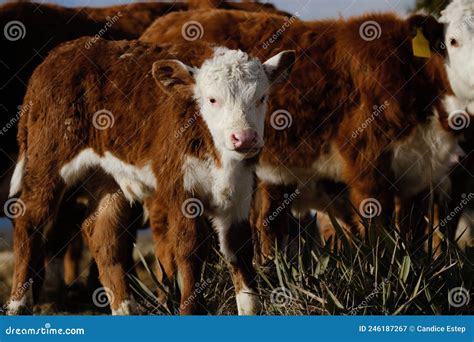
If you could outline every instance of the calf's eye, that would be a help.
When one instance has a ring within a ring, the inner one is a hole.
[[[451,46],[456,47],[460,46],[459,45],[458,41],[456,39],[452,38],[451,37],[450,42]]]
[[[260,99],[260,103],[264,104],[263,103],[265,102],[266,98],[266,96],[262,96]]]
[[[210,101],[209,102],[212,104],[216,104],[217,103],[216,99],[212,98],[208,100]]]

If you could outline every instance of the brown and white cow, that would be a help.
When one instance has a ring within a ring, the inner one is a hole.
[[[86,43],[86,48],[90,47],[98,37],[110,40],[135,39],[158,17],[174,11],[185,11],[191,8],[205,7],[210,5],[198,1],[184,2],[168,3],[137,3],[100,8],[90,7],[70,8],[54,5],[29,2],[7,3],[0,6],[0,27],[3,33],[0,37],[0,114],[0,194],[0,216],[9,215],[11,201],[7,203],[10,182],[18,155],[17,134],[17,123],[26,108],[20,109],[29,79],[35,68],[39,65],[52,49],[61,43],[84,36],[93,36]],[[53,235],[46,232],[49,265],[55,271],[50,273],[61,274],[60,269],[64,252],[67,266],[65,272],[66,282],[70,283],[78,278],[78,265],[75,260],[81,255],[81,238],[76,227],[83,219],[86,206],[77,204],[77,198],[86,199],[80,203],[88,202],[87,193],[78,194],[76,189],[72,189],[61,209],[62,216],[59,220],[59,224],[64,224],[63,228],[51,231]],[[269,4],[249,3],[230,3],[226,1],[220,1],[212,6],[247,11],[266,11],[285,14]],[[69,250],[63,247],[71,240],[75,241],[73,249]],[[93,195],[89,200],[94,201]]]
[[[76,185],[95,168],[101,169],[112,177],[121,191],[103,197],[96,223],[100,229],[88,232],[91,251],[98,265],[101,282],[113,295],[112,312],[118,315],[133,312],[133,300],[127,285],[127,260],[123,256],[130,238],[119,229],[126,206],[154,194],[168,203],[168,224],[180,235],[177,259],[177,270],[181,286],[182,313],[195,313],[200,304],[194,300],[195,285],[199,278],[203,256],[198,245],[204,217],[210,219],[219,238],[221,250],[230,263],[237,294],[239,314],[253,314],[259,311],[259,302],[254,290],[251,237],[248,218],[253,188],[255,157],[263,146],[264,119],[270,82],[286,72],[294,56],[293,52],[282,52],[263,64],[240,51],[198,43],[165,47],[133,41],[110,42],[100,39],[89,49],[83,49],[88,37],[61,45],[53,51],[32,75],[25,98],[32,105],[21,119],[19,129],[20,156],[12,180],[11,194],[18,194],[25,208],[24,214],[16,218],[14,236],[15,268],[9,314],[23,313],[31,307],[35,290],[40,288],[44,271],[43,264],[42,231],[53,225],[64,191]],[[108,222],[115,221],[117,225],[100,224],[102,219]],[[203,215],[195,215],[196,204]],[[32,280],[32,287],[23,286]],[[189,120],[196,121],[189,127]],[[175,132],[181,132],[178,140]]]
[[[291,79],[270,98],[267,122],[266,141],[257,170],[264,194],[257,229],[265,238],[267,253],[273,244],[275,231],[288,229],[288,224],[283,213],[269,225],[264,222],[283,206],[286,185],[297,187],[312,198],[311,203],[344,219],[352,227],[358,226],[360,215],[389,224],[393,216],[395,197],[400,197],[402,208],[409,212],[415,197],[432,185],[439,188],[446,183],[447,175],[462,153],[457,145],[474,111],[473,59],[472,22],[473,9],[470,1],[460,0],[452,3],[443,13],[440,24],[433,17],[417,16],[403,19],[391,14],[372,14],[346,19],[304,22],[267,14],[245,14],[228,11],[197,11],[183,15],[177,12],[158,19],[140,39],[150,42],[182,42],[179,28],[188,20],[198,21],[204,28],[203,40],[239,48],[262,59],[283,49],[295,49],[298,56]],[[412,44],[418,28],[430,43],[423,48],[433,55],[429,58],[414,56]],[[346,190],[333,193],[337,188],[326,186],[327,182],[345,184]],[[341,201],[341,195],[347,195],[349,202]],[[354,214],[353,206],[360,212]]]

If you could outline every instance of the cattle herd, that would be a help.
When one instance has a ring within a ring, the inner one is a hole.
[[[102,8],[68,8],[31,2],[8,3],[0,6],[2,87],[0,91],[1,129],[0,200],[6,216],[13,218],[15,265],[8,314],[28,314],[38,299],[47,273],[57,275],[67,282],[76,278],[83,238],[97,266],[100,283],[113,292],[112,314],[134,314],[137,308],[127,275],[133,267],[132,253],[137,228],[151,227],[156,256],[162,266],[161,281],[179,281],[181,315],[206,312],[204,302],[194,291],[209,251],[208,236],[212,231],[230,268],[239,315],[262,314],[256,283],[255,264],[273,256],[275,243],[284,249],[291,233],[290,215],[327,214],[338,219],[348,236],[368,237],[366,220],[374,227],[393,227],[415,247],[427,232],[426,216],[435,201],[440,225],[448,240],[454,241],[465,203],[474,198],[467,185],[473,178],[474,52],[474,3],[470,0],[453,0],[437,18],[419,13],[405,18],[392,14],[371,14],[345,19],[304,21],[273,6],[252,1],[235,3],[216,0],[191,0],[185,3],[140,3]]]

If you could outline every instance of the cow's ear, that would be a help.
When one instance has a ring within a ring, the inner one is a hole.
[[[421,31],[424,37],[428,40],[430,49],[431,50],[444,56],[446,53],[446,47],[444,41],[444,25],[436,20],[433,16],[421,15],[413,15],[407,19],[407,23],[409,28],[410,38],[413,39],[419,34],[419,30]]]
[[[158,85],[161,89],[167,93],[178,92],[182,92],[188,89],[194,82],[193,74],[195,73],[195,69],[177,60],[162,60],[154,62],[152,69],[152,74]]]
[[[271,83],[275,83],[282,82],[288,79],[294,64],[296,57],[295,51],[291,50],[283,51],[272,57],[265,62],[263,64],[265,71]]]

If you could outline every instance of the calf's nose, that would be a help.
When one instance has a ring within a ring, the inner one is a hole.
[[[257,140],[257,133],[255,130],[251,129],[243,129],[245,130],[240,130],[232,132],[230,137],[232,144],[233,142],[234,147],[237,151],[251,148],[256,144]]]

